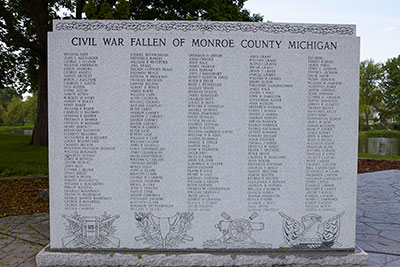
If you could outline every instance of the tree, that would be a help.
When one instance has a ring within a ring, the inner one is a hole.
[[[0,40],[5,45],[0,47],[1,51],[6,51],[8,62],[18,61],[23,67],[21,73],[25,74],[25,79],[30,85],[31,91],[37,91],[37,114],[31,144],[38,145],[48,145],[48,108],[47,97],[48,93],[47,82],[47,33],[51,28],[52,19],[58,18],[57,12],[62,7],[68,8],[72,13],[75,9],[75,16],[68,14],[69,18],[81,19],[84,11],[88,19],[164,19],[215,20],[248,21],[261,21],[263,16],[257,15],[250,16],[250,12],[242,8],[246,0],[167,0],[163,1],[153,0],[129,0],[77,0],[73,1],[63,0],[0,0]],[[24,79],[20,76],[19,81]]]
[[[164,1],[144,0],[145,1],[137,0],[130,1],[131,16],[135,19],[139,19],[150,20],[154,19],[177,20],[179,19],[184,20],[201,20],[224,21],[262,21],[262,16],[258,14],[251,16],[249,11],[243,8],[245,0],[195,0],[191,1],[173,0]]]
[[[1,105],[0,106],[0,124],[3,124],[4,122],[3,118],[5,111],[4,107]]]
[[[35,93],[33,96],[26,98],[28,99],[24,102],[25,108],[25,116],[26,122],[33,123],[35,122],[36,118],[37,97],[37,96]]]
[[[383,101],[385,105],[386,110],[384,111],[384,115],[386,118],[390,118],[398,123],[400,122],[400,54],[397,58],[395,57],[387,60],[387,61],[383,66],[384,75],[383,78]]]
[[[26,101],[22,101],[22,97],[16,94],[15,91],[9,88],[2,88],[5,89],[10,89],[5,92],[9,92],[11,94],[8,96],[0,93],[0,122],[9,125],[20,125],[26,123],[24,122],[34,123],[36,118],[36,114],[37,98],[35,93],[32,97],[28,97]]]
[[[164,20],[202,20],[225,21],[262,21],[263,17],[257,13],[251,16],[249,11],[243,8],[245,0],[193,0],[189,1],[175,0],[168,0],[164,1],[154,0],[133,0],[129,1],[123,0],[89,0],[87,1],[78,1],[77,6],[84,6],[79,12],[77,7],[76,17],[81,19],[83,11],[88,19],[124,19],[147,20],[161,19]]]
[[[3,113],[2,118],[4,122],[4,124],[9,125],[23,125],[25,121],[25,107],[24,103],[21,98],[17,97],[13,97],[11,101],[8,104],[7,111]]]
[[[29,82],[31,90],[37,90],[38,99],[37,106],[37,116],[31,142],[31,144],[40,145],[48,145],[48,128],[47,87],[47,33],[50,28],[51,20],[57,17],[56,13],[61,6],[69,6],[68,1],[44,0],[0,0],[0,40],[5,46],[4,48],[9,56],[15,54],[20,59],[19,63],[24,62],[25,70],[25,77]]]
[[[0,106],[2,106],[5,111],[7,108],[8,103],[10,102],[13,97],[21,97],[21,95],[17,93],[17,92],[15,89],[7,87],[3,88],[0,88]]]
[[[19,96],[16,90],[11,88],[5,87],[7,88],[0,88],[0,123],[4,123],[3,117],[9,103],[12,99],[14,97],[15,97]],[[5,74],[1,77],[3,77],[7,74]]]
[[[1,72],[0,79],[0,95],[3,95],[4,89],[12,89],[13,94],[17,95],[22,93],[29,84],[26,78],[26,65],[23,63],[21,53],[17,54],[9,50],[5,44],[0,42],[0,74]]]
[[[373,119],[373,113],[381,110],[382,97],[382,93],[379,87],[382,75],[381,66],[380,64],[376,64],[372,59],[361,62],[360,67],[360,99],[359,103],[360,115],[360,125],[364,125],[369,128],[369,120]]]

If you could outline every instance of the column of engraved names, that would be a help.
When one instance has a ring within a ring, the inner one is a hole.
[[[104,184],[93,176],[94,169],[91,164],[100,150],[107,149],[116,149],[111,147],[102,147],[99,142],[108,138],[100,135],[100,123],[98,119],[99,111],[94,107],[95,95],[93,92],[97,81],[92,72],[96,69],[98,57],[87,53],[64,53],[64,80],[63,84],[64,98],[64,206],[66,210],[94,210],[93,204],[100,204],[102,200],[111,200],[111,197],[101,195],[100,189]]]
[[[158,173],[157,168],[158,163],[163,161],[163,155],[165,148],[161,146],[157,132],[159,128],[159,121],[162,117],[161,110],[162,104],[159,99],[158,95],[162,82],[168,77],[167,73],[173,70],[168,67],[168,54],[158,53],[131,53],[130,58],[131,67],[130,74],[130,163],[130,204],[131,210],[140,211],[159,211],[165,208],[173,207],[173,205],[165,202],[164,197],[161,195],[159,186],[163,176]]]
[[[248,155],[248,209],[251,211],[269,211],[277,209],[274,206],[280,196],[280,189],[285,182],[284,177],[279,177],[279,170],[283,164],[285,156],[281,154],[277,138],[280,132],[279,119],[279,114],[282,108],[280,90],[293,87],[292,85],[282,83],[282,78],[276,74],[277,60],[271,56],[267,55],[251,55],[249,59],[249,90]]]
[[[333,61],[322,57],[310,57],[308,59],[308,86],[307,129],[306,162],[305,199],[305,203],[307,211],[334,211],[333,203],[337,201],[336,187],[337,183],[342,179],[336,166],[336,153],[333,135],[336,125],[340,121],[340,117],[336,115],[339,103],[340,97],[337,92],[337,86],[341,86],[341,82],[336,80],[337,74],[337,69]]]
[[[222,135],[233,133],[229,130],[223,130],[218,123],[220,111],[225,106],[217,102],[220,95],[219,89],[222,87],[222,82],[228,78],[222,72],[217,70],[216,66],[222,59],[222,54],[189,54],[189,61],[188,92],[188,155],[187,176],[188,206],[190,211],[208,211],[221,200],[220,195],[221,191],[229,190],[228,187],[219,186],[221,178],[216,175],[216,169],[224,164],[215,160],[215,156],[218,152],[218,142]]]

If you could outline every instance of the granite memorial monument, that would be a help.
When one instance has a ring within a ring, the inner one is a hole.
[[[50,249],[71,250],[222,251],[349,251],[355,248],[359,53],[359,39],[354,25],[270,23],[146,21],[90,21],[56,20],[49,35],[49,67],[50,219]]]

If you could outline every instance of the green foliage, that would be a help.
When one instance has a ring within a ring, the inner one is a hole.
[[[18,96],[14,96],[10,101],[6,103],[6,109],[0,108],[0,121],[6,125],[24,125],[25,123],[29,123],[34,124],[36,116],[37,96],[35,95],[30,98],[29,96],[25,102],[21,101],[23,100]]]
[[[390,59],[384,64],[378,64],[371,60],[367,60],[360,63],[360,103],[359,107],[360,119],[360,129],[365,130],[376,128],[378,126],[385,127],[389,126],[392,128],[400,122],[400,56]],[[369,124],[370,120],[375,122],[373,127]],[[379,117],[373,116],[374,113],[378,113]]]
[[[124,19],[129,19],[130,17],[130,9],[129,4],[124,0],[120,0],[122,1],[118,1],[118,5],[116,5],[114,15],[115,18]]]
[[[87,4],[85,5],[83,10],[85,13],[88,19],[130,19],[129,5],[126,0],[114,1],[116,3],[110,3],[106,1],[100,1],[88,0]]]
[[[2,119],[5,112],[5,110],[3,106],[1,104],[0,106],[0,124],[3,124],[4,123],[3,119]]]
[[[24,65],[20,61],[21,58],[4,44],[5,43],[0,43],[0,63],[1,61],[0,68],[0,90],[8,89],[3,87],[13,88],[14,92],[18,91],[21,92],[26,84],[24,69]],[[2,93],[0,93],[1,98]]]
[[[99,15],[97,19],[104,19],[109,20],[113,18],[112,10],[110,4],[106,2],[105,2],[101,4],[100,9]]]
[[[189,1],[175,0],[162,1],[150,0],[133,0],[129,1],[123,0],[116,1],[110,0],[88,0],[83,9],[88,19],[124,19],[147,20],[152,20],[156,19],[163,20],[201,20],[224,21],[262,21],[263,17],[259,14],[250,15],[249,11],[243,8],[245,0],[193,0]]]
[[[383,66],[384,73],[383,82],[383,101],[385,105],[385,109],[383,113],[385,117],[392,118],[395,122],[400,122],[400,55],[396,58],[392,58],[388,60]]]
[[[373,117],[373,113],[379,111],[382,107],[382,93],[379,87],[382,75],[381,65],[376,63],[372,60],[365,60],[360,63],[360,103],[359,107],[360,121],[360,126],[369,126],[369,122]]]
[[[47,147],[33,146],[28,145],[31,136],[15,135],[6,135],[0,134],[0,176],[43,176],[48,175],[48,154]]]
[[[27,123],[34,123],[36,118],[37,99],[37,94],[35,94],[31,97],[28,97],[26,101],[24,102],[25,108],[25,118]]]
[[[34,19],[32,19],[37,6],[34,1],[20,0],[16,1],[12,0],[0,0],[0,17],[2,29],[0,32],[0,72],[4,75],[0,75],[0,88],[5,87],[9,87],[14,88],[20,95],[28,90],[35,91],[38,87],[38,70],[39,64],[38,57],[41,52],[45,51],[45,47],[41,46],[38,36],[38,29]],[[69,1],[61,1],[51,0],[47,2],[48,10],[48,14],[44,14],[47,19],[48,28],[44,29],[45,31],[50,30],[51,20],[58,17],[57,12],[67,3],[59,4],[62,2],[71,2]],[[46,20],[43,22],[46,24]]]
[[[13,97],[18,97],[20,96],[15,89],[6,87],[7,88],[0,88],[0,104],[6,111],[8,103],[10,102]]]
[[[109,2],[105,1],[99,1],[89,0],[85,6],[84,11],[88,19],[117,19],[121,20],[130,18],[130,10],[129,5],[126,0],[114,1],[114,3]]]
[[[2,115],[2,119],[6,125],[23,125],[25,120],[25,106],[21,98],[17,97],[14,97],[8,104],[7,111]]]

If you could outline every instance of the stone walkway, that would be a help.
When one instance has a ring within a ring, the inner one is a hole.
[[[367,251],[370,257],[369,266],[374,267],[378,266],[393,267],[400,267],[400,169],[380,172],[360,174],[358,176],[357,226],[356,230],[357,234],[357,245]],[[20,216],[0,218],[0,266],[36,266],[35,257],[36,253],[49,242],[49,219],[48,214],[41,213],[28,216]]]
[[[400,170],[390,170],[372,173],[358,174],[358,181],[357,212],[357,226],[356,230],[357,236],[357,245],[364,249],[369,255],[369,266],[387,266],[400,267]]]
[[[36,261],[35,256],[41,249],[49,243],[49,217],[47,213],[41,213],[39,214],[29,215],[0,218],[0,266],[36,266]]]

